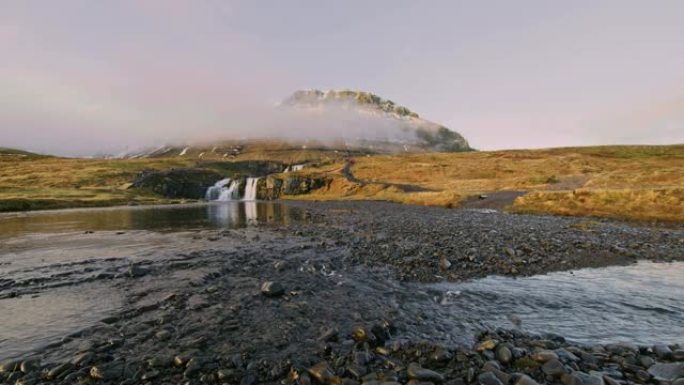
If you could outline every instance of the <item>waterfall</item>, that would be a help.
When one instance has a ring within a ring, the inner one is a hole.
[[[241,183],[237,180],[232,181],[228,188],[223,188],[217,200],[222,201],[228,201],[235,200],[239,199],[239,192],[238,188]]]
[[[245,201],[252,201],[256,200],[257,190],[257,183],[260,178],[256,177],[258,178],[247,178],[245,189],[245,193],[243,199]]]
[[[296,165],[291,165],[287,167],[284,171],[284,173],[286,173],[298,171],[302,170],[304,168],[304,164],[294,164]]]
[[[205,199],[208,201],[217,200],[219,197],[222,191],[227,184],[230,183],[231,179],[230,178],[227,178],[220,180],[217,182],[212,186],[208,188],[205,195]]]
[[[207,201],[227,201],[240,200],[239,190],[240,180],[232,180],[228,177],[217,182],[212,186],[207,189],[205,196]],[[256,200],[257,190],[257,183],[260,178],[247,178],[246,181],[244,196],[242,200],[247,201],[252,201]]]

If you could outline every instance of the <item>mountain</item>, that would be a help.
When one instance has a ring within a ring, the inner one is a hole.
[[[299,151],[303,149],[323,151],[336,150],[369,153],[428,152],[459,152],[472,150],[464,137],[442,125],[427,120],[408,108],[369,92],[344,90],[299,90],[288,97],[273,111],[277,122],[276,126],[260,130],[255,128],[252,136],[230,138],[231,130],[226,129],[226,136],[205,143],[180,143],[130,151],[105,157],[117,158],[180,157],[208,159],[233,158],[246,152],[268,153],[282,151]]]
[[[460,134],[440,124],[423,119],[415,112],[404,106],[399,105],[370,92],[346,90],[333,90],[323,91],[314,89],[296,91],[281,103],[281,106],[319,113],[333,112],[329,116],[335,117],[340,116],[353,122],[356,117],[366,130],[363,135],[357,135],[358,144],[370,141],[381,142],[385,141],[389,144],[401,144],[406,149],[412,146],[412,150],[458,152],[472,150],[464,137]],[[380,135],[366,137],[369,129],[376,130],[382,128]]]

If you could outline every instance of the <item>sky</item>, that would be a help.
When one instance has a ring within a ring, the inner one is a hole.
[[[87,155],[179,140],[242,136],[269,126],[266,110],[298,89],[357,89],[376,93],[463,134],[473,147],[483,150],[609,144],[666,144],[684,141],[684,0],[583,0],[567,1],[525,0],[421,1],[323,1],[319,0],[259,1],[182,0],[58,1],[0,0],[0,145],[63,155]],[[270,130],[297,131],[282,122]]]

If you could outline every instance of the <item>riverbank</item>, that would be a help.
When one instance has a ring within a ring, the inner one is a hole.
[[[230,205],[206,205],[204,214],[233,215],[252,221],[249,227],[184,228],[174,231],[164,223],[172,214],[159,213],[146,219],[159,229],[152,233],[131,227],[121,230],[71,231],[54,235],[26,234],[2,243],[0,304],[10,309],[13,319],[49,319],[51,303],[68,304],[72,295],[82,304],[112,302],[111,309],[73,309],[67,318],[56,310],[55,319],[78,319],[82,312],[98,317],[76,330],[45,337],[45,345],[30,347],[35,332],[25,332],[24,348],[16,344],[9,360],[25,366],[5,365],[0,377],[9,384],[20,378],[25,383],[242,383],[348,384],[382,382],[483,383],[487,384],[544,382],[591,383],[627,380],[639,383],[653,381],[653,372],[661,376],[665,367],[652,365],[683,360],[679,345],[634,347],[630,344],[581,345],[541,331],[528,331],[513,313],[509,328],[477,336],[477,331],[487,327],[487,319],[454,321],[452,308],[442,306],[439,296],[447,296],[422,282],[458,282],[488,275],[524,276],[585,267],[630,264],[638,260],[682,261],[682,230],[636,227],[608,221],[583,228],[583,220],[409,206],[385,203],[333,202],[319,204],[291,203],[287,209],[256,206],[233,211]],[[150,210],[139,207],[126,216],[133,227],[141,224],[139,214]],[[33,302],[43,299],[40,318],[31,317]],[[185,210],[180,217],[195,218]],[[30,326],[24,322],[17,333]]]

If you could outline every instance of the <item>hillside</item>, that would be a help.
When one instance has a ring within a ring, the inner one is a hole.
[[[352,169],[354,181],[341,175],[343,163],[301,171],[305,175],[327,175],[332,181],[327,188],[315,191],[304,198],[315,200],[336,200],[340,199],[387,200],[413,204],[458,207],[503,208],[512,212],[580,216],[590,216],[652,221],[684,222],[684,145],[668,146],[617,146],[498,151],[451,154],[441,153],[389,155],[356,158]]]
[[[235,163],[270,160],[283,165],[308,163],[303,170],[286,174],[274,174],[275,178],[323,181],[322,187],[303,195],[280,195],[281,199],[328,200],[386,200],[412,204],[458,207],[504,208],[510,212],[605,217],[649,221],[684,222],[684,145],[666,146],[621,146],[455,153],[382,154],[347,153],[318,149],[294,149],[288,146],[278,149],[275,143],[266,145],[242,148],[241,152],[226,158],[210,160],[200,158],[189,150],[186,154],[135,159],[74,159],[70,158],[9,156],[0,157],[0,211],[15,211],[54,208],[179,202],[185,200],[161,196],[149,190],[129,188],[140,172],[179,170],[213,170],[220,179]],[[354,179],[350,180],[342,172],[348,155],[353,156],[355,163],[351,170]]]
[[[45,156],[31,152],[12,148],[0,147],[0,157],[40,157]]]

